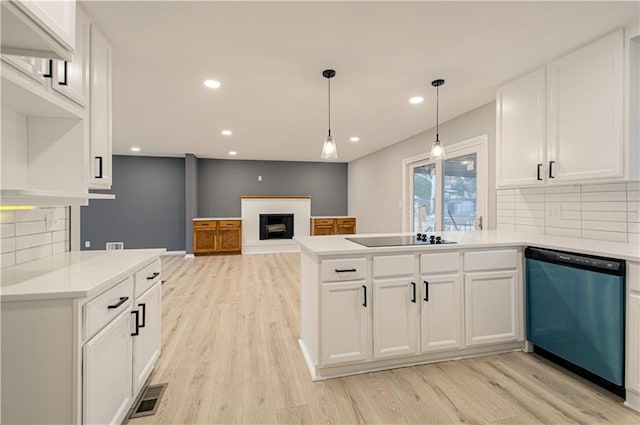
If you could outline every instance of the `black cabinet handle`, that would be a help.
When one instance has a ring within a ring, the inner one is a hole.
[[[118,302],[117,303],[112,305],[108,305],[108,309],[116,309],[119,307],[129,299],[129,297],[120,297]]]
[[[539,164],[541,163],[537,164],[537,179],[538,181],[542,181],[541,171],[542,167],[543,164]]]
[[[133,336],[138,336],[139,334],[139,322],[138,324],[139,318],[139,312],[136,310],[132,311],[131,310],[131,314],[135,315],[135,331],[129,335]]]
[[[355,272],[358,271],[354,268],[351,269],[334,269],[336,273]]]
[[[52,78],[53,76],[52,69],[53,71],[53,60],[48,60],[48,69],[43,76],[45,78]]]
[[[362,285],[364,297],[363,304],[361,304],[365,307],[367,307],[367,289],[366,285]]]
[[[95,174],[95,178],[103,178],[103,157],[101,156],[97,156],[94,158],[98,161],[97,166],[98,172],[96,176]]]
[[[146,324],[146,303],[139,303],[138,306],[141,307],[142,313],[142,324],[138,326],[141,328],[144,328]]]
[[[160,276],[160,272],[154,272],[154,273],[146,278],[147,280],[151,280],[155,279],[159,274]]]
[[[429,284],[427,280],[423,281],[425,285],[425,290],[424,301],[427,302],[429,301]]]
[[[58,85],[67,86],[68,67],[68,62],[66,61],[64,61],[64,77],[62,81],[59,81]]]
[[[555,161],[549,161],[549,178],[555,178],[553,174],[553,166],[555,163]]]
[[[412,297],[411,301],[412,303],[416,303],[416,284],[415,282],[411,282],[412,288]]]

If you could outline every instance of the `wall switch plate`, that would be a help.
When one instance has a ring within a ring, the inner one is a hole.
[[[91,245],[90,241],[85,241],[85,244],[84,244],[86,248],[90,247],[90,243]]]
[[[262,176],[258,176],[258,181],[261,182],[262,180]]]

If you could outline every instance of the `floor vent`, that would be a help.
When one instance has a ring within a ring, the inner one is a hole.
[[[134,418],[153,415],[155,414],[157,410],[165,390],[168,384],[164,383],[165,384],[150,385],[143,389],[142,396],[138,399],[137,404],[133,407],[132,412],[129,418]]]

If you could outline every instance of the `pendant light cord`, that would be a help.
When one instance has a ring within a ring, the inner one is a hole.
[[[331,94],[330,83],[331,79],[329,77],[328,80],[328,128],[328,136],[331,137]]]
[[[436,140],[439,140],[439,86],[436,87],[437,93],[437,102],[436,121]]]

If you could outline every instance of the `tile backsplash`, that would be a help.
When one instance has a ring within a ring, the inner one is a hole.
[[[0,211],[1,263],[3,268],[9,266],[64,252],[70,250],[69,236],[70,222],[69,208],[65,207],[43,207],[30,210]]]
[[[501,189],[497,190],[497,229],[502,230],[522,231],[599,240],[640,243],[640,181],[631,183],[560,186],[552,186],[541,188]]]

